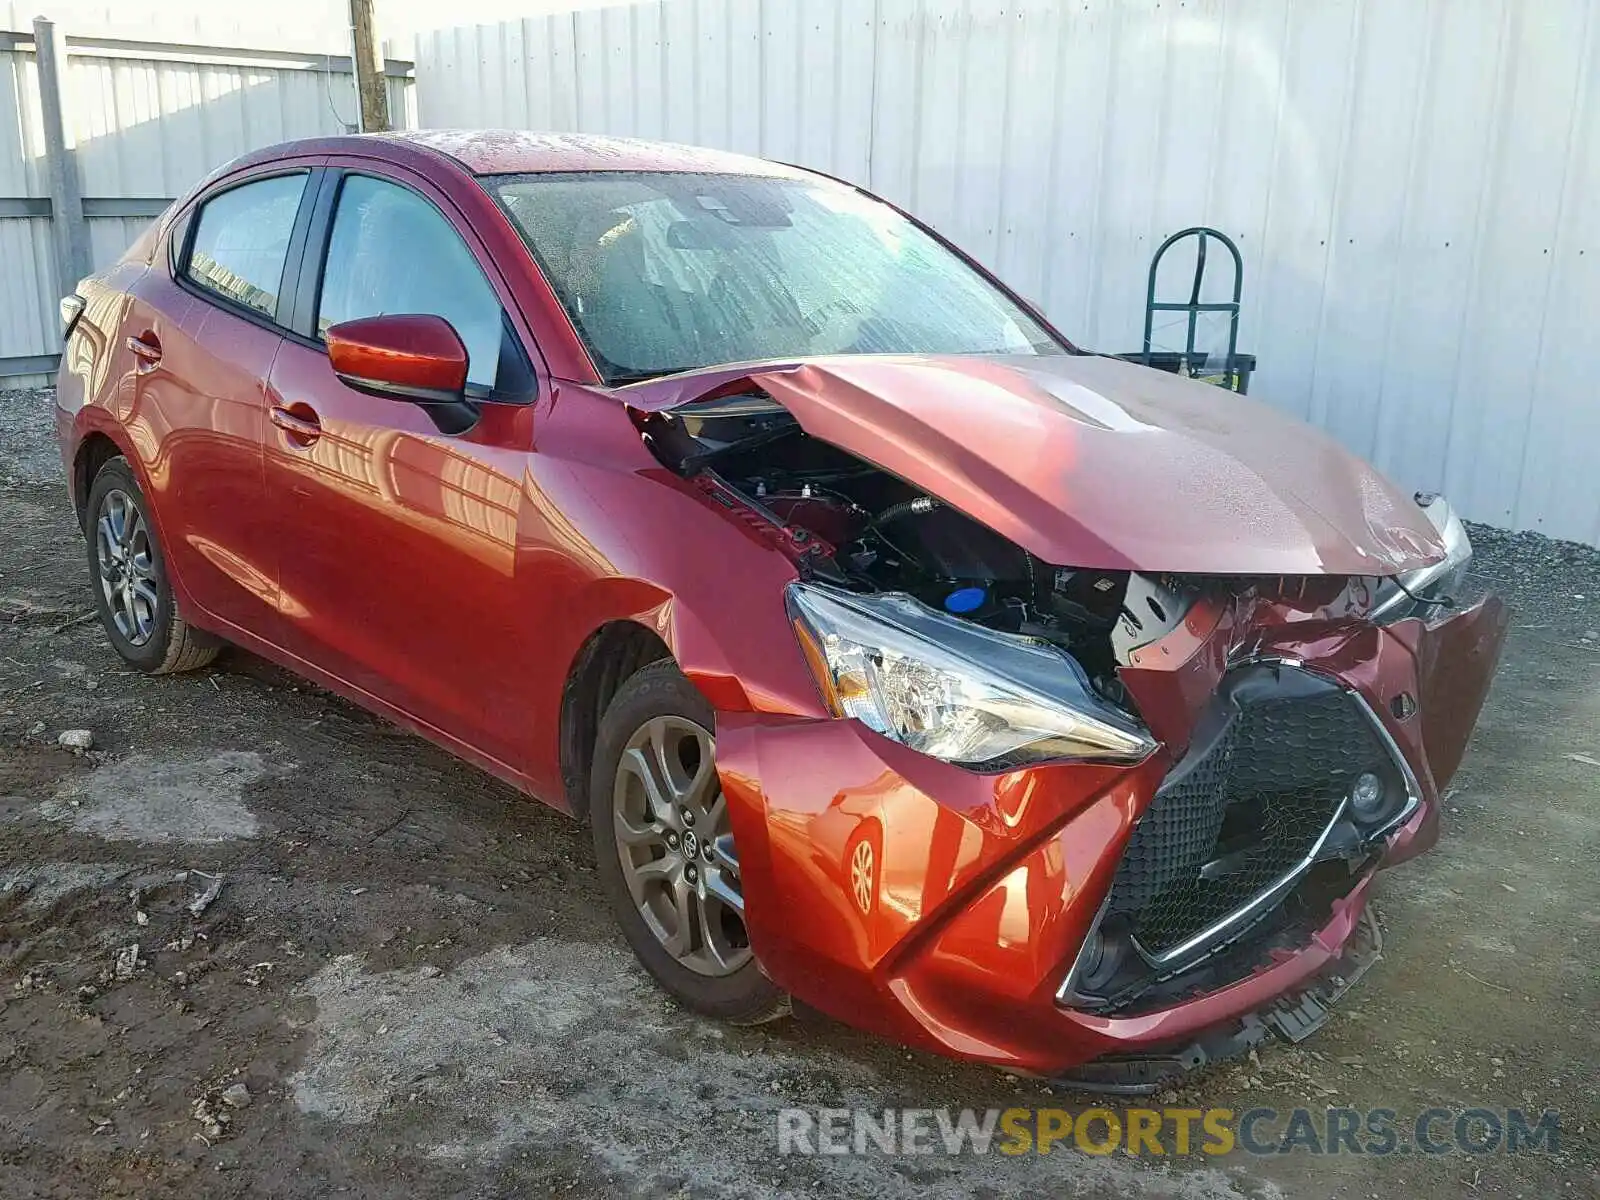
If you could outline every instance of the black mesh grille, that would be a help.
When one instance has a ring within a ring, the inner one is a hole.
[[[1121,914],[1144,953],[1159,958],[1251,902],[1301,863],[1328,826],[1357,776],[1369,770],[1388,781],[1394,779],[1393,763],[1356,700],[1334,686],[1297,671],[1251,669],[1223,691],[1186,757],[1170,774],[1133,833],[1112,887],[1108,914]]]

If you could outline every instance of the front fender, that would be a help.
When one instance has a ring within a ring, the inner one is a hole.
[[[512,652],[524,658],[539,677],[530,688],[526,727],[531,730],[530,772],[536,794],[554,796],[568,789],[559,765],[563,696],[586,647],[605,626],[624,621],[652,631],[718,712],[814,717],[826,715],[786,614],[783,591],[797,576],[795,564],[746,522],[704,490],[668,471],[648,452],[621,403],[565,385],[530,457],[518,537],[517,576],[528,614]]]

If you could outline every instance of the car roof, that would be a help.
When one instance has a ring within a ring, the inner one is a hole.
[[[495,129],[451,129],[404,131],[307,139],[279,144],[247,155],[233,167],[303,154],[351,154],[407,160],[445,156],[474,174],[512,174],[541,172],[670,171],[755,176],[800,176],[808,174],[796,168],[745,155],[672,143],[600,135]]]
[[[678,171],[746,175],[799,174],[797,170],[751,156],[680,144],[601,135],[488,129],[484,130],[419,130],[382,135],[437,150],[454,158],[478,174],[553,171]]]

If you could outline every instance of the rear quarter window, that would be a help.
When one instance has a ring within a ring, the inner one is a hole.
[[[304,172],[260,180],[232,188],[205,201],[194,218],[194,231],[183,274],[195,284],[233,302],[270,317],[276,312],[289,244],[308,175]]]

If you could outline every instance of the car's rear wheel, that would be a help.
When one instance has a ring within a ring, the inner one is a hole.
[[[216,638],[192,627],[178,615],[167,575],[165,560],[149,517],[147,502],[125,458],[110,459],[96,475],[87,504],[86,540],[96,608],[112,646],[123,659],[138,670],[152,674],[181,672],[205,666],[215,658],[221,643]]]
[[[694,1011],[739,1024],[758,1023],[787,1013],[788,997],[763,974],[751,951],[744,916],[743,880],[716,769],[713,713],[704,697],[671,661],[646,666],[623,684],[601,720],[592,770],[590,813],[600,879],[631,948],[658,982]]]

